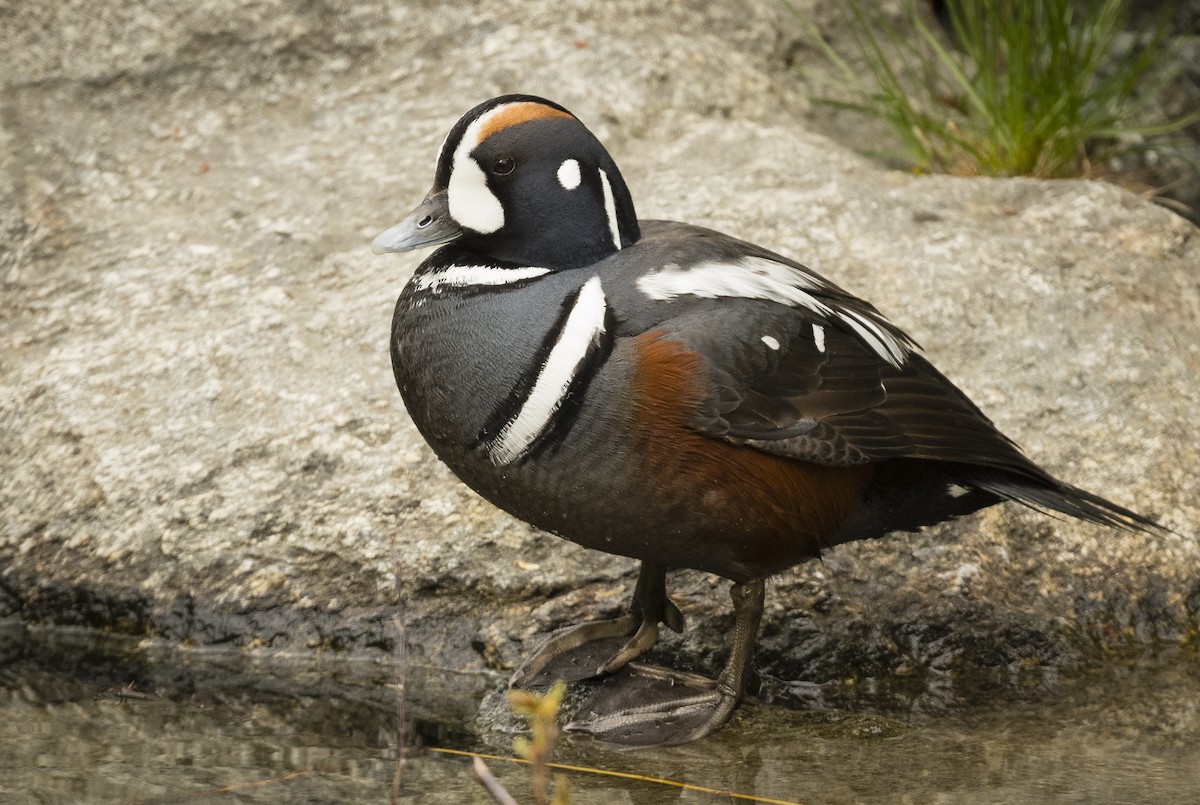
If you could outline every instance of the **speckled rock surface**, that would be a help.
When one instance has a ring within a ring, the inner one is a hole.
[[[1161,519],[1181,536],[1122,535],[1005,506],[931,532],[842,547],[772,583],[760,657],[767,673],[789,679],[942,677],[956,669],[1069,668],[1114,647],[1194,640],[1200,617],[1200,427],[1200,232],[1174,215],[1107,184],[916,177],[888,171],[805,129],[805,79],[785,64],[809,58],[796,17],[771,2],[413,4],[317,2],[294,8],[258,2],[111,4],[78,1],[0,7],[0,512],[0,617],[88,624],[182,641],[304,647],[387,647],[398,586],[406,590],[413,661],[463,669],[511,667],[538,633],[580,617],[614,612],[624,600],[634,565],[533,531],[480,501],[438,464],[408,421],[391,381],[386,342],[392,303],[420,256],[372,258],[370,237],[396,221],[428,188],[438,143],[463,110],[494,94],[523,90],[557,99],[591,125],[621,164],[643,217],[670,217],[715,227],[794,256],[871,300],[921,342],[932,360],[1053,473]],[[663,647],[671,659],[714,668],[730,621],[723,584],[685,572],[675,582],[692,630]]]

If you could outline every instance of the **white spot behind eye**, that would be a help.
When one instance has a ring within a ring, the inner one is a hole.
[[[780,342],[775,338],[769,335],[765,335],[761,337],[762,342],[771,349],[776,351],[780,349]]]
[[[567,159],[559,167],[557,173],[557,177],[561,185],[568,190],[574,190],[581,184],[581,175],[579,163],[573,159]]]

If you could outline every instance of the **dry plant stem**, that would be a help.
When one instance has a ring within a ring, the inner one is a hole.
[[[395,705],[396,711],[395,732],[397,753],[390,794],[390,805],[397,805],[406,756],[406,714],[405,709],[406,687],[406,595],[397,572],[396,583],[396,612],[392,619],[394,627],[394,638],[393,651],[396,680]],[[393,567],[398,568],[398,556],[393,556]]]
[[[393,622],[396,634],[394,646],[394,661],[396,677],[396,721],[395,730],[397,746],[397,755],[399,759],[404,759],[406,752],[405,698],[406,694],[406,653],[405,642],[406,636],[404,599],[400,598],[397,607],[397,614],[393,616]]]
[[[535,749],[532,757],[534,772],[532,784],[535,803],[539,805],[548,805],[547,793],[549,773],[548,766],[550,750],[550,742],[554,739],[549,735],[544,743]]]
[[[406,729],[405,712],[405,637],[406,633],[404,619],[405,612],[403,596],[398,600],[398,613],[393,617],[396,633],[394,648],[394,662],[396,670],[396,722],[395,726],[397,749],[397,753],[390,795],[391,805],[398,803],[399,790],[406,756],[405,733]]]
[[[532,761],[532,793],[535,805],[548,805],[548,799],[547,795],[549,775],[549,763],[553,745],[558,733],[557,725],[552,721],[547,723],[540,714],[535,714],[532,725],[534,737],[528,758]]]
[[[473,770],[476,778],[484,788],[495,803],[499,805],[517,805],[516,801],[495,777],[486,764],[481,758],[475,757],[473,761]]]
[[[563,775],[556,775],[555,780],[555,798],[550,805],[570,805],[570,786],[567,778]]]
[[[519,738],[514,741],[514,748],[517,754],[531,762],[531,788],[535,805],[551,805],[548,798],[549,780],[549,766],[552,756],[554,743],[560,733],[557,724],[558,709],[565,691],[565,683],[557,682],[546,694],[541,696],[524,691],[510,691],[508,698],[515,712],[528,718],[532,740]],[[565,803],[569,801],[569,792],[564,779],[560,778],[556,783],[557,793],[553,803]]]

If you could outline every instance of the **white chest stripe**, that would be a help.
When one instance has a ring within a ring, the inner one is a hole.
[[[821,289],[821,283],[816,277],[787,265],[759,257],[745,257],[737,263],[711,262],[701,263],[685,269],[672,265],[638,278],[636,287],[652,300],[668,301],[682,295],[710,298],[727,297],[769,300],[803,307],[826,320],[839,319],[855,333],[858,338],[880,357],[895,366],[902,365],[908,353],[908,346],[867,316],[851,310],[832,307],[809,293]],[[824,331],[818,332],[814,324],[814,334],[818,350],[823,352],[825,347]]]
[[[553,346],[527,398],[516,415],[504,426],[489,448],[493,463],[500,465],[509,464],[523,455],[546,429],[565,400],[566,393],[591,349],[605,331],[607,304],[599,277],[593,277],[582,286],[574,305],[569,312],[557,342]]]
[[[529,267],[503,268],[491,266],[469,266],[452,265],[440,270],[419,276],[415,279],[416,287],[421,290],[435,290],[442,286],[458,287],[475,286],[497,286],[515,283],[549,274],[550,269],[542,267]]]
[[[604,205],[611,235],[616,249],[621,250],[621,236],[615,206],[615,201],[610,182],[604,170],[598,169],[602,187]]]

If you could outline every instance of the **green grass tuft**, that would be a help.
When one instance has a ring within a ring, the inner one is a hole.
[[[912,33],[906,35],[878,14],[868,14],[858,1],[850,2],[855,43],[869,74],[864,78],[818,36],[817,43],[844,74],[857,100],[821,100],[885,120],[900,138],[915,170],[962,174],[1067,177],[1091,175],[1093,166],[1147,138],[1172,133],[1200,119],[1200,110],[1172,121],[1150,124],[1149,104],[1160,97],[1169,78],[1158,68],[1168,54],[1169,5],[1148,32],[1127,32],[1131,3],[1120,0],[947,0],[950,35],[932,29],[910,0],[901,3]]]

